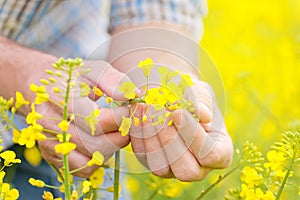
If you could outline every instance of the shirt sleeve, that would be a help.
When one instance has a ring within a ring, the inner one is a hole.
[[[206,0],[111,0],[110,18],[110,22],[109,29],[110,32],[117,28],[121,26],[133,25],[137,25],[149,22],[155,22],[159,21],[166,22],[182,26],[192,33],[195,39],[199,39],[202,35],[203,31],[203,27],[202,18],[206,15],[207,11]]]

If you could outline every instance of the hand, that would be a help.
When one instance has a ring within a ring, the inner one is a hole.
[[[159,128],[152,126],[151,118],[149,116],[147,121],[140,127],[133,127],[130,134],[133,149],[136,154],[138,159],[156,175],[163,177],[174,177],[182,181],[194,181],[204,179],[212,169],[228,167],[231,162],[233,149],[231,140],[226,130],[222,116],[216,104],[212,98],[211,91],[205,83],[200,81],[195,81],[192,89],[197,101],[197,114],[201,122],[197,122],[193,116],[188,111],[181,109],[177,110],[172,113],[171,117],[174,122],[174,126],[164,126]],[[148,108],[145,106],[139,106],[139,117],[143,116]]]
[[[124,137],[118,132],[118,128],[123,116],[128,116],[128,107],[108,108],[99,108],[97,104],[93,101],[97,99],[92,94],[88,97],[77,99],[75,98],[71,99],[69,112],[88,116],[90,112],[96,109],[100,109],[100,114],[98,118],[99,123],[96,127],[95,136],[92,136],[89,127],[81,117],[75,117],[75,121],[70,124],[68,132],[72,134],[71,141],[77,145],[76,149],[70,153],[69,158],[70,170],[73,170],[85,165],[91,158],[93,152],[98,151],[102,153],[106,160],[116,151],[128,145],[129,141],[129,136]],[[92,70],[90,73],[79,78],[81,79],[92,87],[96,85],[98,87],[106,94],[116,100],[125,100],[122,93],[118,92],[117,87],[123,81],[129,81],[127,76],[113,68],[107,63],[103,61],[86,61],[85,65]],[[59,167],[62,167],[62,155],[55,152],[54,147],[59,142],[55,140],[47,140],[39,142],[39,146],[44,159],[53,164]],[[50,103],[46,103],[37,107],[39,113],[45,116],[56,118],[61,118],[61,109]],[[44,128],[59,131],[57,125],[60,121],[52,121],[45,119],[38,121]],[[82,177],[89,177],[98,166],[93,166],[77,172],[75,175]],[[45,133],[48,137],[53,137],[53,134]]]

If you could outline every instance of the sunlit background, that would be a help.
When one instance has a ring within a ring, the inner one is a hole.
[[[259,147],[262,152],[269,150],[272,143],[280,138],[280,134],[286,130],[299,126],[300,122],[300,48],[300,0],[294,0],[277,1],[265,0],[240,1],[232,0],[215,0],[208,2],[209,13],[204,22],[205,32],[201,45],[216,65],[223,81],[226,96],[225,113],[226,125],[234,143],[235,148],[240,148],[246,140],[253,142]],[[178,186],[186,188],[178,199],[193,199],[197,196],[223,172],[217,171],[210,174],[205,181],[191,184],[187,186]],[[209,194],[205,199],[223,199],[229,188],[239,186],[240,182],[239,173],[237,172],[222,183]],[[286,187],[283,199],[300,199],[295,188]],[[151,193],[145,195],[143,191],[132,187],[135,199],[147,199]],[[144,181],[144,179],[134,176],[128,181]],[[153,199],[165,199],[161,196],[157,196]]]

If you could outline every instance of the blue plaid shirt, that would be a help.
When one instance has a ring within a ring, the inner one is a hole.
[[[194,34],[196,40],[202,33],[202,22],[201,18],[206,12],[205,0],[107,0],[0,0],[0,33],[5,36],[22,44],[57,56],[72,57],[85,57],[105,40],[109,37],[109,33],[120,26],[132,25],[136,25],[152,21],[163,21],[183,25]]]

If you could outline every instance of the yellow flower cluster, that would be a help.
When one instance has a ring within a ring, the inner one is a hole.
[[[160,83],[158,87],[150,87],[149,83],[150,71],[156,67],[152,59],[147,57],[145,60],[141,60],[138,65],[138,68],[142,69],[143,73],[146,78],[146,85],[140,89],[144,92],[144,95],[138,96],[135,94],[136,88],[135,84],[131,82],[125,82],[119,87],[119,91],[123,92],[124,97],[131,99],[129,104],[133,104],[144,103],[152,107],[159,112],[151,116],[152,124],[154,126],[159,125],[163,125],[166,121],[168,126],[172,126],[173,124],[172,120],[169,120],[170,112],[180,108],[186,109],[192,113],[194,117],[198,120],[195,114],[195,109],[192,102],[187,99],[183,98],[186,88],[187,88],[193,85],[193,83],[189,75],[185,74],[181,74],[179,71],[175,71],[170,69],[165,66],[158,67],[157,70],[159,73],[161,78]],[[119,128],[119,130],[123,136],[127,135],[130,130],[132,124],[136,126],[140,125],[140,121],[145,122],[149,119],[146,114],[140,119],[135,116],[134,117],[135,109],[129,117],[123,117],[123,120]],[[139,107],[136,104],[135,107]]]
[[[282,134],[283,138],[280,142],[276,142],[275,145],[271,146],[272,150],[268,151],[266,155],[267,160],[263,164],[261,163],[262,159],[260,158],[261,154],[257,152],[256,148],[253,144],[246,142],[243,149],[242,157],[240,163],[242,165],[247,165],[242,168],[240,180],[242,180],[241,191],[232,189],[228,192],[233,196],[235,195],[242,199],[251,200],[261,200],[259,199],[266,200],[279,199],[282,193],[285,186],[290,182],[290,178],[294,176],[293,168],[295,165],[300,163],[300,133],[288,131]]]
[[[7,200],[15,200],[19,198],[19,191],[16,189],[11,189],[11,187],[9,183],[4,183],[3,180],[7,172],[3,171],[5,167],[9,167],[15,164],[21,163],[21,160],[17,158],[16,157],[16,153],[10,150],[6,150],[6,151],[0,153],[0,157],[3,162],[4,160],[3,165],[0,170],[0,199]],[[0,147],[1,152],[3,148],[2,146],[1,146]],[[0,143],[2,143],[2,141],[0,138]]]

